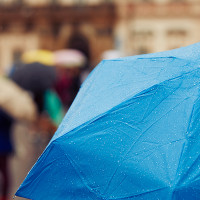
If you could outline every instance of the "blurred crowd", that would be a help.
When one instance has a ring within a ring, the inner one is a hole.
[[[15,63],[6,74],[0,74],[0,200],[8,200],[11,185],[10,180],[12,180],[10,177],[9,157],[19,151],[28,153],[20,162],[28,162],[27,159],[31,160],[27,170],[30,170],[30,168],[41,154],[53,135],[73,101],[79,90],[80,86],[90,72],[91,66],[90,67],[86,56],[80,51],[75,49],[64,49],[53,52],[41,49],[24,52],[19,60]],[[114,59],[122,56],[117,50],[108,50],[102,54],[102,59]],[[15,162],[13,169],[16,174],[20,175],[20,169],[24,174],[24,169],[22,169],[23,163],[17,167],[17,162]],[[22,127],[18,128],[15,127],[16,123],[21,123]],[[15,137],[16,132],[20,133],[22,136]],[[24,144],[28,140],[30,144]],[[33,147],[31,149],[30,145],[31,143]]]
[[[12,185],[10,171],[14,171],[15,176],[21,174],[24,179],[26,173],[31,167],[41,154],[52,137],[53,135],[73,101],[82,83],[86,78],[89,73],[91,68],[86,56],[81,51],[74,49],[63,49],[53,52],[46,50],[35,50],[24,52],[21,57],[10,69],[6,74],[0,74],[0,200],[7,200],[10,196],[9,192]],[[117,50],[110,50],[103,53],[101,59],[114,59],[122,56]],[[12,170],[10,170],[10,155],[16,155],[18,150],[22,154],[26,154],[22,159],[17,162],[13,159]],[[17,128],[16,124],[18,123],[22,125]],[[18,188],[21,180],[21,179],[17,183]],[[25,166],[28,165],[26,170]],[[16,138],[16,133],[18,134]]]
[[[0,78],[0,200],[7,200],[10,186],[9,164],[9,158],[11,154],[15,153],[12,137],[13,125],[17,122],[22,122],[28,126],[26,130],[27,137],[31,137],[35,142],[35,148],[37,152],[33,152],[40,155],[53,135],[64,116],[74,99],[80,87],[80,85],[89,72],[87,60],[85,56],[80,51],[72,49],[65,49],[54,52],[43,50],[36,50],[25,52],[22,55],[20,60],[12,66],[10,71],[6,75],[1,73]],[[41,140],[44,143],[41,150],[40,149]]]

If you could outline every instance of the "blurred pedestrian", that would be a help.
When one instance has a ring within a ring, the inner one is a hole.
[[[1,192],[2,196],[1,195],[0,200],[7,200],[8,191],[9,187],[9,178],[8,163],[8,159],[10,154],[13,150],[13,146],[11,140],[11,129],[14,119],[2,110],[0,108],[0,171],[2,178],[1,188]]]
[[[55,89],[60,97],[66,109],[68,109],[72,103],[80,87],[81,80],[80,79],[80,75],[81,69],[85,66],[86,60],[86,59],[85,55],[81,52],[75,49],[63,49],[54,52],[55,59],[55,63],[57,70],[58,78],[55,87]]]
[[[78,68],[59,68],[58,71],[58,77],[57,81],[55,85],[55,89],[58,94],[60,97],[62,102],[66,109],[66,110],[69,108],[73,101],[80,87],[80,72]]]
[[[72,79],[71,74],[68,69],[62,68],[57,68],[57,80],[55,84],[55,89],[61,99],[62,103],[68,108],[70,106],[71,102],[71,97],[70,92],[69,92],[72,86]]]
[[[35,105],[32,99],[28,93],[19,87],[13,82],[4,76],[0,75],[0,171],[2,178],[1,189],[0,187],[1,193],[0,200],[7,200],[8,191],[9,187],[9,175],[8,162],[9,156],[13,151],[13,146],[11,138],[11,134],[13,122],[17,120],[35,121],[37,117],[37,110]]]
[[[81,72],[79,68],[72,68],[71,70],[72,76],[72,80],[71,95],[72,99],[71,103],[72,103],[76,96],[80,88],[81,82],[80,78]]]

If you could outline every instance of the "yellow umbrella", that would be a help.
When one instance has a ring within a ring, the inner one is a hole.
[[[23,53],[22,57],[22,61],[26,63],[30,63],[37,62],[41,63],[45,65],[50,65],[51,67],[54,63],[54,57],[52,52],[47,50],[32,50],[30,51],[26,51],[28,52]]]

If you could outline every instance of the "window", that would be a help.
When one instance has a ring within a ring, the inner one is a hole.
[[[13,52],[13,63],[19,63],[21,59],[21,56],[23,51],[20,49],[15,49]]]
[[[168,47],[169,45],[168,49],[171,49],[179,47],[184,45],[186,41],[187,35],[187,34],[186,30],[180,29],[176,29],[172,30],[168,30],[167,33]]]
[[[140,30],[136,31],[132,31],[131,38],[130,36],[131,40],[130,42],[132,46],[131,49],[137,54],[141,54],[150,53],[151,51],[151,49],[153,45],[153,32],[150,30]]]

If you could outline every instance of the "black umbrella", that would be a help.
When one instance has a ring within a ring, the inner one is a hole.
[[[26,90],[27,90],[33,93],[35,99],[39,107],[39,109],[41,109],[39,104],[41,104],[43,94],[45,91],[53,86],[56,80],[56,71],[54,67],[44,65],[40,63],[31,63],[29,64],[21,64],[20,66],[16,66],[12,71],[11,76],[10,74],[11,79],[17,83],[20,86]]]
[[[34,93],[42,92],[51,87],[52,87],[56,79],[56,71],[54,67],[47,66],[40,63],[31,63],[29,64],[25,64],[15,67],[15,68],[11,74],[11,79],[12,79],[20,86],[25,89],[30,91]]]

